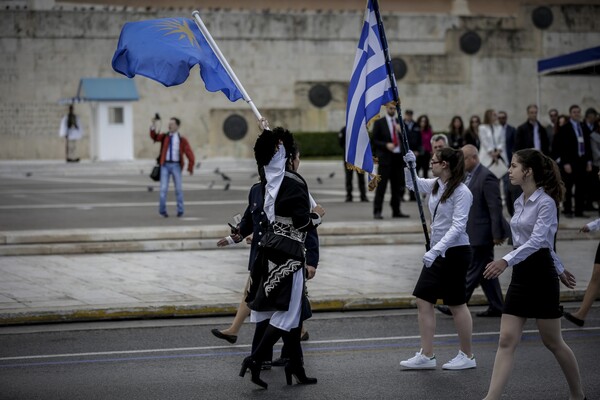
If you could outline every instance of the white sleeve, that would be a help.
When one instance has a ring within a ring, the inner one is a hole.
[[[417,176],[416,181],[417,179],[417,184],[419,193],[423,194],[428,194],[432,192],[434,184],[437,178],[433,179],[427,179],[421,178]],[[414,192],[414,187],[411,174],[410,169],[405,167],[404,169],[405,179],[405,184],[407,189]]]
[[[455,201],[454,207],[452,211],[452,222],[451,226],[441,239],[432,249],[439,252],[443,256],[445,256],[446,251],[461,233],[465,231],[472,202],[472,193],[467,189],[461,191],[459,186],[451,196],[454,197]]]
[[[587,228],[588,227],[590,231],[596,231],[600,230],[600,218],[599,218],[587,224]]]

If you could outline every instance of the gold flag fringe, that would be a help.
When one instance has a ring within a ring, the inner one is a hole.
[[[348,170],[355,171],[361,174],[368,174],[370,179],[369,178],[368,190],[370,191],[374,191],[381,180],[381,179],[380,175],[371,173],[369,173],[360,168],[359,168],[354,165],[347,162],[346,163],[346,167]],[[376,164],[377,162],[376,158],[375,157],[374,160]]]

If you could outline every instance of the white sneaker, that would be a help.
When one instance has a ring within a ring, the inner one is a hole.
[[[459,351],[458,355],[447,363],[443,364],[443,369],[448,370],[460,370],[467,369],[476,368],[476,361],[474,355],[470,358],[465,354],[461,351]]]
[[[400,364],[403,367],[411,369],[436,369],[436,360],[435,355],[431,358],[426,356],[422,354],[422,348],[419,352],[415,353],[415,356],[407,360],[401,361]]]

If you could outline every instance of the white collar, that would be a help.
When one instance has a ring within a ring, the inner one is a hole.
[[[268,165],[264,167],[266,180],[267,181],[265,194],[264,207],[263,207],[269,221],[272,222],[275,220],[275,202],[285,174],[285,167],[286,163],[285,150],[284,145],[278,145],[278,150],[272,158]]]

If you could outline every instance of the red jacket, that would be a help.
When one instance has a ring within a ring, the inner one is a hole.
[[[193,174],[193,171],[195,163],[195,158],[187,139],[180,135],[180,146],[179,150],[180,154],[179,156],[180,164],[183,171],[184,167],[184,153],[188,160],[188,170],[190,174]],[[164,140],[159,160],[160,166],[164,165],[166,158],[166,154],[169,146],[170,140],[170,135],[167,133],[157,133],[154,129],[150,128],[150,137],[156,142],[161,142]]]

